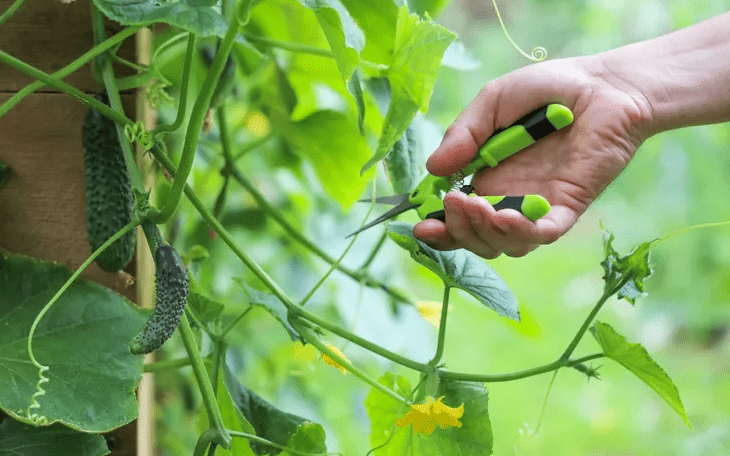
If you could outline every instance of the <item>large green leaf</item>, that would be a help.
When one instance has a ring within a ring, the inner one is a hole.
[[[104,438],[100,435],[84,433],[72,430],[60,424],[56,424],[46,427],[36,427],[20,422],[8,417],[0,423],[0,456],[102,456],[110,453]]]
[[[678,391],[674,383],[666,373],[650,356],[646,350],[641,344],[628,342],[623,336],[619,334],[608,324],[597,321],[591,328],[592,333],[603,350],[605,356],[617,362],[633,373],[654,390],[681,416],[687,425],[691,427]]]
[[[626,256],[620,257],[612,246],[614,238],[613,234],[604,229],[603,236],[606,259],[600,264],[604,269],[605,290],[607,291],[618,286],[623,279],[629,279],[617,292],[617,297],[625,299],[633,305],[636,299],[644,295],[644,279],[651,275],[652,270],[649,264],[649,254],[656,241],[648,241],[641,244]]]
[[[484,305],[494,310],[500,315],[519,321],[520,318],[517,299],[500,276],[479,257],[471,252],[462,249],[450,251],[440,251],[433,249],[413,236],[412,231],[413,225],[401,222],[389,222],[387,230],[389,237],[400,246],[409,252],[412,258],[436,274],[449,286],[462,289],[469,293]]]
[[[94,4],[109,18],[118,22],[123,25],[130,25],[154,22],[162,22],[186,30],[197,33],[200,37],[211,36],[217,36],[223,38],[229,26],[228,21],[211,6],[210,2],[195,0],[180,0],[173,2],[150,0],[94,0]],[[245,42],[242,36],[238,36],[237,41]]]
[[[373,387],[363,403],[371,422],[370,444],[374,447],[380,447],[373,452],[373,456],[431,455],[436,456],[489,456],[492,451],[492,431],[487,408],[488,398],[486,389],[478,384],[458,382],[443,382],[439,387],[438,395],[443,397],[443,404],[457,408],[464,403],[464,413],[460,420],[462,427],[437,428],[431,435],[415,433],[410,425],[400,428],[394,423],[408,411],[407,407]],[[387,372],[378,382],[408,398],[411,392],[411,386],[407,379]]]
[[[347,10],[339,0],[297,0],[303,5],[313,10],[326,37],[339,68],[344,81],[348,81],[359,62],[361,52],[364,46],[365,39],[363,34]]]
[[[225,366],[225,384],[237,408],[241,411],[243,416],[254,428],[257,436],[273,442],[296,450],[313,453],[322,453],[326,452],[324,431],[321,425],[292,414],[281,411],[238,382],[230,370]],[[264,444],[251,441],[250,446],[257,455],[270,454],[278,454],[281,450],[275,450]]]
[[[323,56],[306,53],[288,53],[281,63],[286,70],[286,79],[296,97],[295,109],[287,111],[291,114],[292,120],[300,120],[319,110],[332,109],[340,111],[355,110],[359,101],[355,93],[346,85],[337,60]],[[296,0],[268,0],[258,4],[252,11],[251,22],[247,28],[253,30],[258,35],[264,35],[271,39],[288,42],[298,43],[326,51],[332,47],[327,38],[314,11],[305,7]],[[348,77],[350,83],[355,78]],[[356,100],[349,104],[349,99]]]
[[[362,167],[363,172],[385,157],[393,145],[404,133],[418,111],[426,113],[433,88],[444,52],[451,42],[456,39],[456,35],[432,21],[422,19],[416,14],[409,14],[406,6],[399,9],[393,56],[387,74],[390,84],[391,96],[389,108],[380,136],[376,153]]]
[[[425,145],[422,137],[424,133],[422,124],[423,120],[421,117],[416,117],[403,135],[394,145],[384,160],[388,174],[388,178],[392,187],[397,194],[406,193],[410,193],[416,186],[425,172]]]
[[[371,151],[365,138],[359,134],[358,127],[344,114],[332,111],[319,111],[304,119],[292,124],[294,133],[291,139],[303,155],[313,164],[315,171],[327,193],[345,207],[349,206],[359,197],[368,181],[370,175],[360,176],[359,164],[369,156]]]
[[[409,5],[412,11],[417,13],[422,16],[427,16],[434,17],[444,9],[450,2],[450,0],[409,0]]]
[[[142,374],[142,357],[130,354],[129,342],[146,320],[145,314],[121,296],[103,286],[84,280],[76,280],[42,319],[37,327],[33,341],[34,355],[40,363],[50,368],[44,374],[50,380],[42,385],[47,393],[37,398],[40,406],[32,412],[46,417],[49,423],[61,422],[75,429],[90,432],[110,431],[132,421],[137,415],[137,405],[134,392]],[[31,364],[27,351],[28,334],[35,317],[72,273],[66,268],[57,264],[39,261],[23,256],[10,256],[3,259],[0,254],[0,332],[0,345],[3,349],[0,366],[0,407],[15,418],[26,421],[26,413],[38,381],[38,369]]]
[[[361,54],[362,58],[376,63],[389,64],[392,58],[394,46],[396,26],[398,15],[398,8],[392,0],[341,0],[356,21],[366,38],[365,46]]]

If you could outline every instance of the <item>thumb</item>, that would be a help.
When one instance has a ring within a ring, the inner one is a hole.
[[[440,145],[427,160],[426,166],[429,173],[439,176],[451,175],[459,171],[476,157],[480,148],[497,129],[508,127],[526,114],[547,104],[558,101],[556,96],[562,92],[556,90],[554,82],[545,83],[545,81],[554,81],[548,69],[542,64],[534,64],[520,69],[487,83],[484,87],[447,130]]]

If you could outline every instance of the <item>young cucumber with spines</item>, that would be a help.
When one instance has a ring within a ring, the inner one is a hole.
[[[85,151],[87,231],[91,250],[94,251],[132,220],[132,212],[134,205],[134,197],[127,169],[114,122],[90,107],[87,111],[82,130],[82,140]],[[135,247],[135,230],[130,230],[106,249],[95,259],[102,269],[110,271],[119,271],[132,259]],[[109,106],[108,95],[104,91],[95,98]]]
[[[187,270],[178,252],[170,244],[158,244],[154,256],[156,271],[156,306],[152,314],[146,323],[133,339],[130,344],[130,351],[134,354],[150,353],[162,346],[165,341],[171,337],[178,325],[186,304],[189,287],[189,280]]]

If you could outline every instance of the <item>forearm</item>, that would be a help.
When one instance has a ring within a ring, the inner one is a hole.
[[[689,126],[730,121],[730,13],[726,13],[687,28],[650,40],[626,46],[594,56],[598,63],[602,77],[619,86],[624,86],[646,105],[647,113],[639,127],[647,137],[659,132]]]

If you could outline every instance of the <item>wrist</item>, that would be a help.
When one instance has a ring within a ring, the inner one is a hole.
[[[730,121],[730,19],[730,14],[724,14],[685,29],[679,30],[654,39],[629,45],[594,56],[602,70],[600,77],[639,100],[644,100],[648,113],[639,120],[637,128],[647,137],[660,132],[683,127]]]

